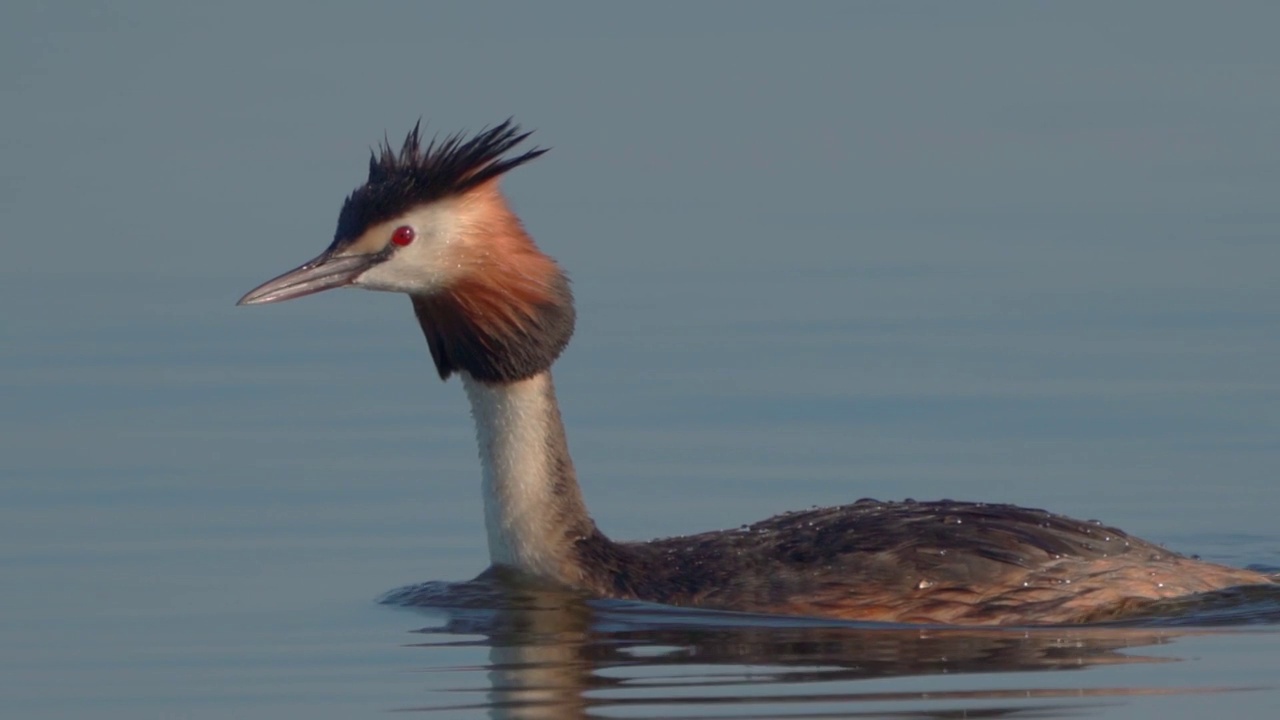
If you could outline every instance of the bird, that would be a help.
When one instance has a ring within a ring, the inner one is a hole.
[[[1274,583],[1263,573],[1202,561],[1099,523],[1008,504],[944,500],[884,502],[864,498],[846,505],[786,512],[739,528],[640,542],[614,541],[600,530],[588,512],[571,458],[551,370],[575,330],[575,302],[565,270],[537,246],[499,187],[502,175],[548,152],[541,147],[518,150],[530,137],[511,118],[471,134],[460,132],[424,141],[419,119],[396,152],[387,138],[370,150],[367,179],[343,201],[332,242],[319,256],[252,289],[238,305],[276,303],[344,286],[407,294],[440,380],[458,377],[471,406],[479,453],[490,569],[553,584],[594,596],[729,611],[877,622],[955,625],[1032,625],[1086,623],[1128,617],[1160,601],[1234,587]]]

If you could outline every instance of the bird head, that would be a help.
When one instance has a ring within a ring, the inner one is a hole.
[[[546,152],[538,147],[512,157],[502,156],[529,136],[509,120],[466,139],[460,133],[422,146],[419,126],[414,126],[397,154],[386,141],[370,154],[368,180],[349,195],[341,208],[333,241],[321,255],[251,290],[237,304],[250,305],[284,301],[338,287],[350,286],[409,294],[441,378],[461,370],[484,382],[511,382],[547,370],[566,345],[573,331],[574,309],[567,279],[556,263],[537,248],[497,187],[502,174]]]

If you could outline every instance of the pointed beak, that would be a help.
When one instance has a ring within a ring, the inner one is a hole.
[[[338,287],[350,285],[363,272],[384,259],[380,254],[332,256],[326,253],[298,267],[268,281],[250,291],[239,300],[237,305],[265,304],[284,301]]]

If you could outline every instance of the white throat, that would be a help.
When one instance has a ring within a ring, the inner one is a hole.
[[[491,562],[545,577],[572,583],[575,578],[570,551],[577,529],[590,525],[575,478],[549,371],[515,383],[487,384],[477,381],[464,372],[460,373],[476,426],[482,472],[485,518]]]

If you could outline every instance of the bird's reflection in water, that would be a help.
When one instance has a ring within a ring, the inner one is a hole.
[[[1072,670],[1109,665],[1176,661],[1169,653],[1144,654],[1141,649],[1165,644],[1191,632],[1222,632],[1178,627],[1179,623],[1200,625],[1239,622],[1280,623],[1280,593],[1247,589],[1202,598],[1193,609],[1184,602],[1167,613],[1115,624],[1048,628],[954,628],[857,624],[712,612],[611,601],[592,601],[571,592],[489,574],[469,583],[431,583],[398,591],[384,599],[388,603],[435,607],[430,612],[445,616],[444,623],[417,631],[435,637],[420,647],[473,646],[490,648],[488,702],[444,704],[406,709],[425,711],[484,710],[499,718],[584,718],[609,715],[680,717],[1048,717],[1133,695],[1230,691],[1233,687],[1118,687],[1096,679],[1099,688],[1028,683],[1024,675],[1006,685],[987,677],[967,684],[956,675]],[[857,682],[891,678],[919,678],[913,683],[862,685]]]

